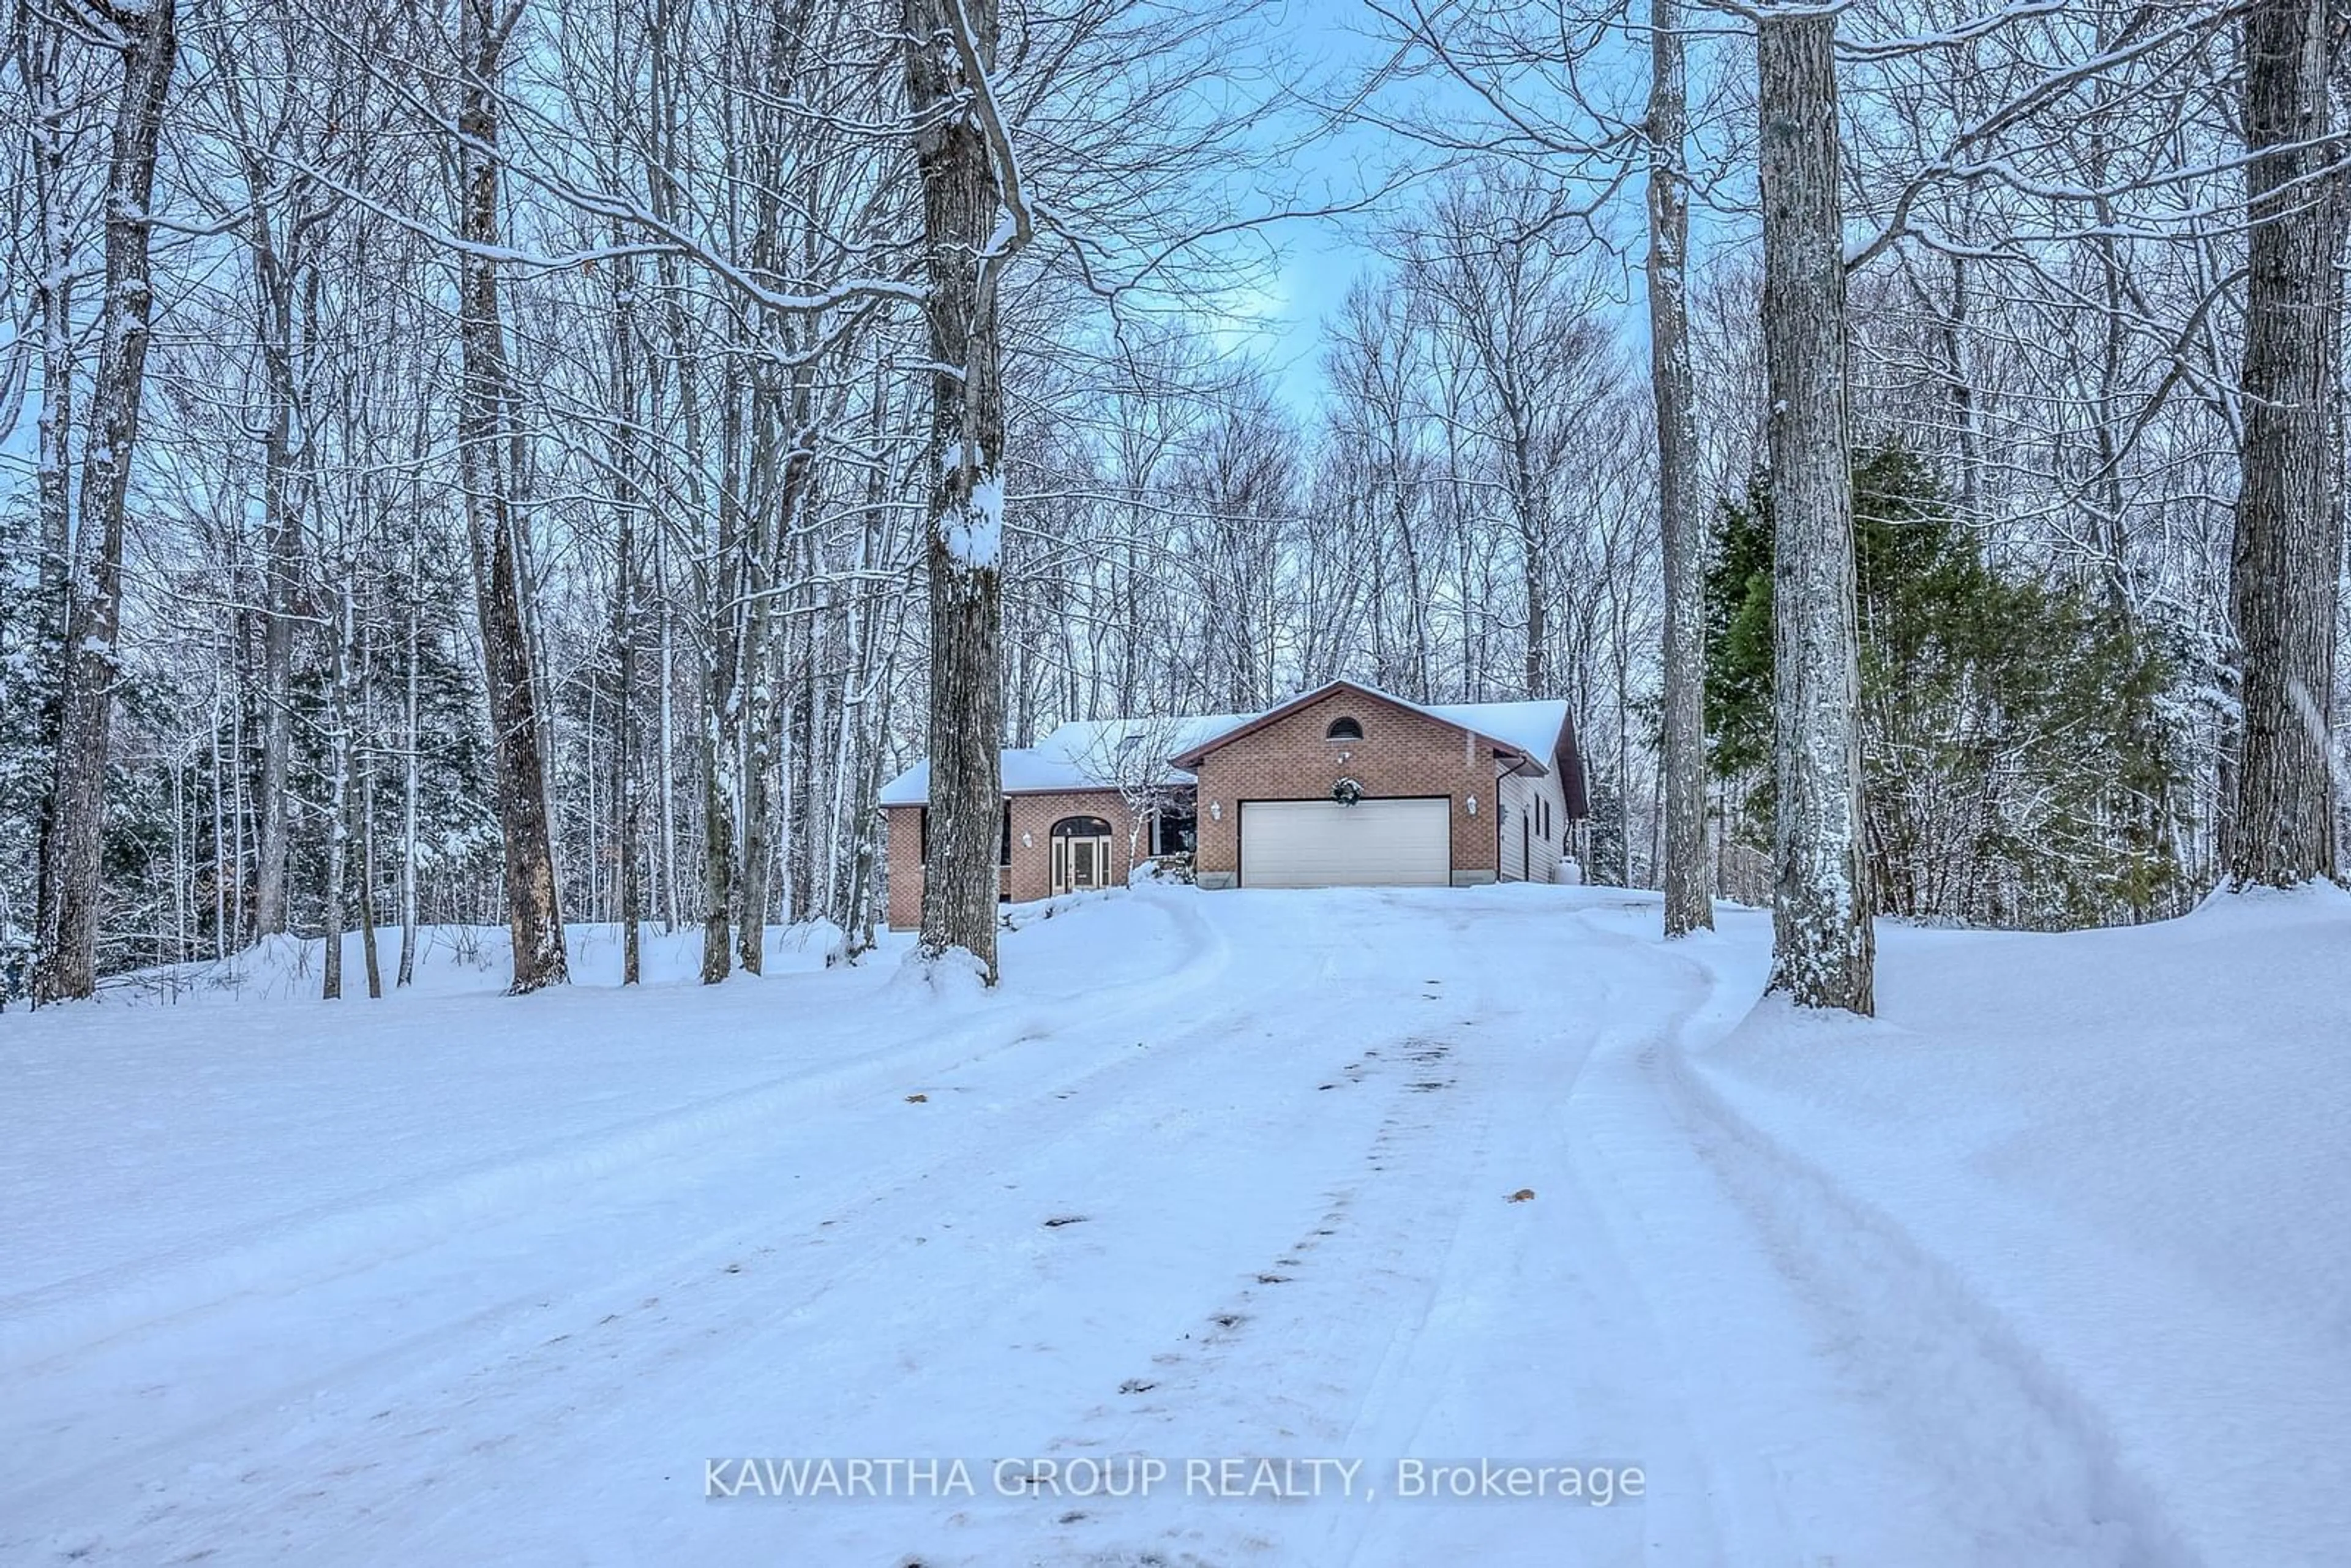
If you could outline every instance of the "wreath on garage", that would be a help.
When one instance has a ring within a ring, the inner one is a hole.
[[[1334,783],[1332,789],[1332,798],[1343,806],[1353,806],[1363,797],[1363,787],[1359,781],[1350,777],[1343,777]]]

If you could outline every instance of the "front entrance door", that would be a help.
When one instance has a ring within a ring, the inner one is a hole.
[[[1054,825],[1050,834],[1051,891],[1054,894],[1100,888],[1110,884],[1112,878],[1112,842],[1109,823],[1097,817],[1065,818]]]

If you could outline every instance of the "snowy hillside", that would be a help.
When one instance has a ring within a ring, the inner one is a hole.
[[[1883,928],[1878,1021],[1759,1009],[1769,918],[1728,908],[1720,933],[1666,946],[1648,894],[1521,885],[1479,890],[1203,894],[1165,886],[1072,900],[1006,937],[998,991],[923,979],[893,945],[859,969],[824,969],[825,935],[778,934],[768,977],[694,987],[685,940],[648,956],[661,985],[500,997],[497,958],[444,933],[413,993],[321,1004],[291,948],[94,1003],[0,1018],[0,1561],[1237,1564],[2282,1564],[2333,1563],[2351,1533],[2351,1265],[2346,1265],[2350,896],[2237,899],[2168,925],[2053,937]],[[898,1498],[760,1495],[818,1476],[768,1461],[896,1458],[965,1463],[970,1494],[889,1466]],[[1488,1461],[1543,1477],[1543,1497],[1406,1495],[1430,1467]],[[574,946],[592,978],[611,934],[584,930]]]

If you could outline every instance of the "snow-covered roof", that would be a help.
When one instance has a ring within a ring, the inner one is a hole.
[[[1569,718],[1569,706],[1565,701],[1545,700],[1495,703],[1421,705],[1405,703],[1459,727],[1502,742],[1549,769]]]
[[[1032,747],[1001,751],[1002,789],[1009,794],[1149,787],[1192,782],[1192,774],[1174,767],[1168,759],[1209,738],[1247,722],[1251,716],[1221,715],[1075,721],[1060,726]],[[929,763],[925,758],[888,782],[877,797],[882,806],[927,803]]]
[[[1271,716],[1346,687],[1461,727],[1525,757],[1537,771],[1549,771],[1569,720],[1568,704],[1559,701],[1421,705],[1354,681],[1335,682],[1257,714],[1078,721],[1063,724],[1031,747],[1001,751],[1002,788],[1008,795],[1187,784],[1195,776],[1172,763]],[[925,758],[890,781],[877,798],[882,806],[926,805],[930,766]]]
[[[1564,701],[1548,700],[1472,704],[1421,704],[1353,680],[1336,680],[1260,713],[1233,721],[1227,730],[1209,733],[1177,758],[1192,762],[1214,742],[1226,741],[1280,715],[1321,700],[1341,689],[1352,690],[1409,711],[1424,714],[1470,731],[1525,758],[1538,773],[1549,771],[1564,733],[1570,712]]]

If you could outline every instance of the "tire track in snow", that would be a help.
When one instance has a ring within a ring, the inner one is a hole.
[[[1756,1227],[1781,1271],[1823,1327],[1823,1354],[1935,1479],[1938,1504],[1952,1527],[1948,1560],[1957,1563],[2063,1562],[2126,1568],[2186,1568],[2197,1560],[2183,1548],[2159,1501],[2120,1469],[2110,1435],[2002,1317],[1941,1259],[1920,1246],[1896,1220],[1741,1113],[1709,1080],[1702,1064],[1677,1052],[1663,1062],[1663,1076],[1686,1106],[1697,1147]]]
[[[961,1168],[933,1166],[926,1177],[949,1177],[867,1205],[870,1241],[855,1243],[848,1253],[830,1248],[821,1280],[796,1295],[778,1300],[772,1295],[716,1313],[707,1306],[665,1301],[681,1317],[704,1326],[700,1335],[674,1339],[632,1356],[636,1375],[654,1375],[666,1383],[691,1387],[699,1377],[689,1370],[716,1357],[759,1362],[761,1345],[847,1338],[891,1343],[892,1325],[873,1321],[873,1298],[854,1288],[886,1270],[904,1270],[912,1261],[887,1219],[906,1217],[909,1202],[925,1208],[918,1222],[935,1237],[938,1234],[940,1191],[982,1191],[969,1177],[978,1172],[1008,1175],[1055,1163],[1096,1169],[1104,1153],[1131,1143],[1134,1123],[1154,1113],[1164,1096],[1144,1083],[1128,1083],[1121,1095],[1107,1093],[1063,1103],[1050,1113],[1065,1125],[1029,1128],[1014,1164],[999,1168],[1000,1153],[975,1152]],[[1253,1033],[1244,1026],[1262,998],[1243,994],[1202,1018],[1145,1057],[1123,1058],[1107,1071],[1149,1076],[1185,1056],[1187,1046],[1246,1052]],[[1051,1280],[1009,1281],[983,1296],[960,1295],[956,1303],[960,1335],[985,1339],[984,1324],[1018,1321],[1052,1293]],[[864,1404],[903,1409],[906,1392],[876,1383]],[[526,1381],[576,1387],[554,1368],[530,1370]],[[1093,1225],[1109,1223],[1112,1217],[1100,1216],[1061,1234],[1081,1241]],[[1088,1098],[1109,1102],[1108,1118],[1082,1103]],[[742,1337],[756,1325],[764,1325],[766,1337]],[[1031,1212],[1020,1223],[1033,1233],[1038,1217]],[[1193,1071],[1214,1071],[1214,1057]],[[1108,1381],[1097,1379],[1095,1388],[1109,1394]]]
[[[1710,1083],[1696,1053],[1736,1021],[1701,998],[1656,1038],[1598,1062],[1608,1092],[1593,1096],[1585,1120],[1613,1148],[1605,1168],[1666,1248],[1643,1250],[1650,1297],[1664,1322],[1685,1323],[1726,1398],[1683,1403],[1700,1416],[1718,1481],[1734,1501],[1722,1516],[1740,1522],[1729,1561],[1805,1552],[1920,1565],[2059,1561],[2157,1568],[2178,1561],[2149,1500],[2115,1469],[2103,1439],[2058,1397],[2026,1350],[1940,1261],[1917,1247],[1886,1217],[1742,1116]],[[1782,1306],[1729,1344],[1702,1316],[1734,1276],[1761,1286],[1766,1271]],[[1662,949],[1698,976],[1715,976],[1693,953]],[[1690,1266],[1700,1249],[1713,1250],[1717,1270],[1699,1277]],[[1611,944],[1646,945],[1597,926],[1594,938]],[[1776,1538],[1754,1538],[1757,1524],[1777,1519]],[[1727,1206],[1738,1229],[1708,1222]]]
[[[1645,1389],[1626,1367],[1663,1353],[1627,1342],[1627,1325],[1596,1308],[1616,1291],[1584,1200],[1564,1162],[1558,1120],[1585,1065],[1580,1049],[1610,1014],[1654,1009],[1649,988],[1591,972],[1529,992],[1522,977],[1562,958],[1539,925],[1525,946],[1494,950],[1495,922],[1447,908],[1447,946],[1374,956],[1374,970],[1477,977],[1477,991],[1458,988],[1459,1023],[1422,1032],[1448,1051],[1438,1067],[1415,1040],[1388,1077],[1392,1107],[1364,1153],[1361,1179],[1332,1186],[1323,1237],[1290,1281],[1247,1303],[1249,1315],[1149,1397],[1165,1405],[1086,1437],[1089,1447],[1115,1453],[1162,1452],[1170,1433],[1198,1444],[1205,1409],[1211,1453],[1353,1456],[1369,1461],[1366,1484],[1394,1458],[1489,1456],[1593,1462],[1662,1456],[1625,1437]],[[1564,1521],[1495,1507],[1358,1500],[1297,1504],[1267,1519],[1124,1505],[1072,1521],[1032,1561],[1133,1562],[1147,1552],[1220,1562],[1253,1557],[1305,1563],[1423,1564],[1441,1553],[1499,1567],[1645,1561],[1654,1516],[1574,1509]],[[1551,1320],[1562,1291],[1593,1305],[1592,1334],[1546,1335],[1529,1325]],[[1523,1207],[1504,1200],[1527,1182],[1538,1196]],[[1539,1393],[1498,1402],[1513,1379]],[[1452,1079],[1441,1091],[1412,1085]]]
[[[993,1144],[966,1150],[943,1164],[934,1154],[900,1165],[903,1178],[874,1192],[872,1163],[846,1166],[862,1186],[832,1211],[822,1270],[789,1295],[745,1296],[731,1306],[711,1304],[711,1292],[739,1288],[707,1267],[685,1281],[664,1281],[644,1267],[632,1267],[625,1293],[664,1285],[660,1297],[630,1319],[656,1329],[651,1343],[634,1344],[603,1392],[621,1399],[646,1376],[690,1387],[724,1362],[741,1358],[760,1328],[786,1324],[795,1338],[870,1333],[871,1297],[856,1289],[909,1263],[904,1242],[908,1228],[936,1231],[938,1191],[977,1187],[1002,1157]],[[336,1507],[352,1510],[346,1527],[360,1528],[368,1515],[396,1514],[409,1476],[446,1473],[465,1464],[471,1452],[407,1453],[371,1483],[367,1429],[355,1395],[343,1407],[323,1409],[283,1442],[265,1440],[235,1463],[248,1496],[192,1504],[214,1529],[241,1533],[302,1507],[314,1496],[319,1466],[348,1476],[336,1491]],[[1116,1053],[1080,1075],[1079,1087],[1102,1080],[1067,1101],[1046,1082],[1028,1084],[1023,1105],[999,1107],[1004,1121],[1023,1123],[1019,1159],[1029,1166],[1089,1138],[1113,1150],[1131,1139],[1134,1124],[1165,1097],[1139,1082],[1195,1046],[1247,1052],[1254,1013],[1295,983],[1275,973],[1228,997],[1148,1054]],[[393,1406],[465,1407],[513,1400],[517,1388],[546,1385],[575,1403],[581,1393],[570,1357],[594,1354],[594,1336],[573,1330],[541,1342],[538,1336],[564,1320],[535,1320],[509,1355],[475,1363],[464,1372],[449,1355],[422,1354],[405,1384],[392,1383]],[[509,1412],[509,1425],[543,1433],[560,1427],[571,1411],[532,1411],[528,1398]],[[723,1256],[726,1232],[704,1229],[677,1259],[681,1264]],[[209,1437],[229,1436],[261,1413],[258,1405],[220,1422]],[[1360,964],[1326,966],[1332,980],[1362,979],[1373,971]],[[185,1446],[185,1431],[156,1443],[158,1451]],[[764,1215],[738,1230],[755,1234],[774,1218]],[[751,1279],[778,1265],[769,1260],[746,1271]],[[387,1357],[371,1357],[368,1371],[381,1374]],[[904,1401],[877,1386],[875,1401]],[[1108,1122],[1088,1102],[1107,1103]],[[1081,1163],[1091,1169],[1101,1156],[1089,1153]]]
[[[502,1325],[529,1316],[528,1346],[549,1327],[567,1343],[591,1323],[538,1319],[567,1301],[653,1298],[726,1278],[708,1259],[755,1252],[779,1217],[727,1204],[721,1223],[695,1227],[675,1247],[629,1260],[624,1271],[544,1280],[484,1308],[467,1270],[455,1269],[443,1313],[417,1328],[404,1310],[392,1341],[350,1354],[353,1326],[332,1312],[311,1321],[332,1324],[333,1362],[303,1364],[297,1381],[245,1388],[233,1404],[182,1426],[158,1426],[162,1408],[137,1396],[144,1375],[123,1378],[123,1432],[81,1445],[84,1458],[62,1441],[68,1429],[108,1418],[105,1411],[42,1418],[34,1406],[44,1375],[88,1388],[92,1358],[145,1365],[175,1336],[200,1330],[207,1320],[272,1300],[308,1317],[306,1301],[344,1300],[364,1311],[376,1273],[453,1246],[476,1250],[501,1240],[501,1217],[526,1232],[509,1242],[510,1255],[576,1260],[579,1248],[540,1229],[545,1211],[519,1200],[549,1184],[570,1181],[568,1213],[661,1215],[684,1189],[724,1190],[728,1172],[759,1157],[752,1134],[764,1123],[836,1114],[862,1100],[894,1106],[910,1072],[947,1079],[1002,1061],[1019,1048],[1050,1042],[1063,1026],[1028,998],[1007,992],[998,1014],[965,1030],[871,1055],[836,1071],[775,1081],[737,1113],[659,1116],[654,1138],[627,1138],[566,1168],[534,1161],[525,1179],[506,1184],[499,1211],[415,1212],[402,1204],[366,1210],[350,1226],[361,1243],[319,1265],[274,1277],[261,1267],[230,1289],[196,1291],[15,1368],[11,1385],[25,1397],[17,1415],[48,1437],[38,1469],[17,1467],[0,1519],[26,1518],[79,1481],[119,1477],[191,1443],[227,1452],[237,1431],[280,1425],[270,1417],[338,1386],[445,1363],[452,1345],[471,1349]],[[831,1168],[832,1184],[810,1183],[791,1198],[796,1214],[827,1213],[842,1236],[856,1234],[858,1213],[886,1207],[875,1191],[903,1200],[922,1198],[933,1175],[973,1179],[987,1156],[969,1150],[943,1168],[929,1145],[910,1140],[900,1154],[872,1145]],[[1216,978],[1230,956],[1220,934],[1179,903],[1161,903],[1160,909],[1187,938],[1184,960],[1161,979],[1138,988],[1125,1005],[1088,1014],[1088,1029],[1147,1016]],[[1141,1064],[1130,1054],[1071,1060],[1044,1051],[1022,1082],[1022,1097],[996,1107],[993,1118],[1012,1122],[1102,1079],[1134,1073]],[[810,1300],[901,1260],[892,1238],[875,1237],[860,1260],[837,1248]],[[284,1249],[297,1264],[319,1262],[289,1239],[261,1251],[256,1265]],[[365,1228],[387,1216],[419,1221],[386,1239]],[[511,1357],[473,1368],[492,1381],[514,1370]],[[373,1440],[355,1406],[340,1413],[350,1427]],[[277,1432],[264,1431],[262,1451],[286,1449]],[[237,1511],[266,1518],[268,1501]]]
[[[1702,1488],[1673,1485],[1691,1474],[1690,1442],[1656,1396],[1668,1383],[1656,1373],[1666,1355],[1647,1320],[1625,1309],[1632,1298],[1625,1265],[1571,1154],[1570,1107],[1593,1064],[1621,1029],[1646,1027],[1656,998],[1644,977],[1579,965],[1573,980],[1524,992],[1506,1024],[1528,1065],[1552,1069],[1513,1087],[1509,1100],[1520,1113],[1502,1128],[1490,1166],[1460,1212],[1469,1223],[1450,1240],[1437,1294],[1445,1306],[1426,1334],[1399,1344],[1364,1405],[1356,1442],[1386,1454],[1458,1458],[1482,1456],[1523,1462],[1644,1466],[1653,1489],[1648,1501],[1600,1511],[1577,1504],[1385,1502],[1330,1514],[1311,1558],[1316,1563],[1416,1565],[1428,1559],[1425,1511],[1452,1508],[1443,1525],[1447,1552],[1495,1567],[1649,1563],[1711,1561],[1713,1539]],[[1512,1376],[1543,1392],[1507,1411],[1465,1407],[1447,1387],[1509,1388]],[[1536,1195],[1522,1209],[1496,1201],[1506,1185],[1522,1180]]]
[[[863,1054],[850,1062],[811,1070],[808,1064],[716,1091],[648,1116],[569,1134],[545,1148],[480,1162],[273,1217],[246,1230],[211,1235],[144,1257],[0,1297],[0,1371],[13,1371],[246,1294],[317,1284],[410,1255],[462,1230],[474,1230],[529,1208],[549,1195],[624,1175],[769,1124],[789,1124],[817,1110],[869,1097],[901,1083],[967,1071],[1059,1030],[1060,1022],[1042,1002],[1008,990],[977,1018],[907,1045],[907,1035],[921,1028],[921,1005],[893,976],[886,994],[864,999],[894,1003]],[[1152,905],[1188,939],[1189,952],[1168,974],[1134,988],[1121,1003],[1094,1015],[1103,1022],[1148,1014],[1179,995],[1212,982],[1230,957],[1220,936],[1192,910],[1163,901]]]
[[[590,1176],[541,1171],[501,1206],[421,1228],[409,1244],[316,1276],[291,1271],[50,1360],[121,1372],[104,1410],[133,1440],[91,1449],[26,1441],[2,1517],[14,1550],[47,1543],[143,1562],[183,1547],[234,1542],[244,1554],[486,1560],[506,1550],[607,1557],[707,1549],[813,1561],[1141,1561],[1140,1555],[1331,1563],[1793,1562],[1832,1545],[1851,1562],[2024,1562],[2080,1521],[2070,1482],[2043,1501],[2045,1536],[1981,1529],[1982,1496],[2013,1473],[1963,1430],[1945,1452],[1903,1456],[1918,1402],[1987,1375],[1947,1300],[1867,1292],[1873,1278],[1914,1279],[1898,1248],[1847,1235],[1849,1217],[1705,1105],[1683,1051],[1720,1023],[1725,983],[1702,950],[1634,940],[1607,912],[1500,913],[1506,901],[1394,899],[1361,932],[1282,929],[1273,906],[1163,904],[1197,927],[1176,972],[1123,1004],[1005,998],[985,1030],[876,1048],[743,1116],[651,1148],[613,1147]],[[1626,1431],[1658,1471],[1647,1510],[1535,1539],[1531,1517],[1387,1510],[1176,1515],[1124,1508],[1061,1527],[1048,1512],[956,1521],[933,1511],[712,1513],[660,1469],[744,1444],[829,1449],[931,1420],[925,1391],[984,1389],[998,1378],[998,1422],[968,1452],[1054,1442],[1097,1454],[1147,1437],[1311,1452],[1326,1444],[1467,1444],[1479,1416],[1520,1421],[1531,1458]],[[134,1374],[181,1354],[208,1322],[350,1313],[340,1347],[235,1382],[236,1397],[143,1431]],[[1403,1071],[1324,1093],[1312,1085],[1337,1041],[1381,1052],[1414,1034],[1449,1045],[1450,1090],[1416,1092]],[[645,1535],[575,1541],[544,1503],[626,1487]],[[1527,1356],[1527,1401],[1466,1412],[1443,1385],[1487,1385],[1511,1356]],[[1534,1347],[1511,1339],[1511,1306],[1576,1302],[1567,1343]],[[1168,1258],[1165,1218],[1209,1201],[1234,1204],[1228,1235],[1183,1233]],[[1885,1353],[1907,1311],[1910,1332],[1965,1352],[1921,1373]],[[1223,933],[1306,952],[1220,978]],[[1176,1344],[1183,1370],[1139,1398],[1115,1391]],[[1298,1103],[1237,1107],[1218,1089],[1228,1077]],[[1201,1187],[1164,1197],[1134,1179],[1138,1167]],[[1182,1341],[1217,1312],[1246,1310],[1221,1339]],[[1266,1145],[1266,1130],[1315,1126],[1319,1144]],[[161,1474],[193,1450],[216,1455],[216,1472]],[[1413,996],[1411,977],[1447,974],[1441,1003]],[[1107,1033],[1119,1019],[1156,1043],[1135,1051]],[[898,1090],[928,1086],[932,1105],[901,1110]],[[541,1504],[534,1541],[515,1500]],[[2045,1457],[2072,1462],[2062,1427]],[[814,1402],[781,1406],[768,1383]]]

